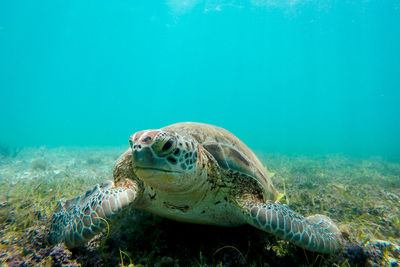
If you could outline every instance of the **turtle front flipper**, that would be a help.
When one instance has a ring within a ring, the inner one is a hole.
[[[266,203],[254,202],[249,205],[246,209],[248,217],[248,222],[252,225],[260,229],[273,234],[296,245],[311,251],[319,252],[329,254],[333,254],[341,249],[341,232],[332,221],[332,220],[323,215],[315,215],[305,218],[297,214],[286,205],[277,202],[267,201]]]
[[[110,217],[124,207],[136,199],[137,191],[137,187],[135,183],[127,180],[117,187],[110,181],[97,185],[92,189],[86,192],[85,196],[81,196],[65,201],[59,201],[56,209],[53,215],[50,229],[49,238],[50,243],[54,243],[64,242],[69,249],[83,244],[88,241],[102,230],[106,225],[105,219]]]

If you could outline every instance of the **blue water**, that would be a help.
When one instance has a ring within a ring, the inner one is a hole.
[[[159,1],[21,1],[1,0],[0,8],[0,141],[11,145],[28,146],[104,146],[128,144],[128,138],[134,132],[142,129],[157,128],[179,121],[199,121],[221,126],[233,132],[253,149],[271,152],[327,153],[334,152],[377,154],[382,156],[400,154],[400,1],[393,0],[347,1],[301,1],[291,0],[215,1],[179,0]]]

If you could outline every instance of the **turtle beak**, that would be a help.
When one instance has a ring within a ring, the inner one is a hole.
[[[133,160],[133,162],[134,166],[139,167],[149,167],[153,166],[157,163],[154,158],[153,154],[149,147],[144,147],[146,148],[137,148],[132,150]]]
[[[138,132],[132,135],[129,140],[132,151],[133,161],[134,168],[158,170],[161,171],[171,172],[172,170],[170,165],[166,163],[166,157],[171,153],[172,153],[176,146],[176,141],[174,137],[170,135],[164,133],[159,130],[147,130]]]
[[[155,136],[159,133],[155,130],[150,130],[148,131],[141,131],[134,134],[130,137],[129,141],[131,149],[132,149],[133,161],[134,166],[139,167],[149,167],[154,166],[158,163],[154,156],[152,151],[151,146],[155,139]]]

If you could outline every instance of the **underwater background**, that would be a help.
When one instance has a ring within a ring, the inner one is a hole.
[[[219,125],[233,132],[253,149],[281,152],[342,152],[384,155],[400,154],[400,2],[396,0],[380,1],[323,1],[271,0],[227,1],[170,0],[166,1],[7,1],[0,1],[0,135],[2,142],[23,146],[52,145],[106,146],[127,145],[129,136],[135,131],[151,128],[157,128],[180,121],[196,121]]]
[[[398,266],[400,259],[400,0],[335,0],[249,0],[245,1],[203,0],[31,1],[0,0],[0,266],[127,266],[129,262],[138,266]],[[49,222],[59,199],[68,199],[81,195],[98,183],[112,179],[112,170],[117,159],[129,146],[129,136],[138,130],[159,128],[181,121],[192,121],[213,124],[231,131],[257,154],[282,197],[281,201],[302,215],[323,214],[333,219],[342,233],[345,243],[343,252],[331,256],[311,253],[249,226],[229,228],[183,224],[136,210],[125,210],[108,222],[110,227],[82,248],[69,250],[62,244],[49,244],[47,237]]]

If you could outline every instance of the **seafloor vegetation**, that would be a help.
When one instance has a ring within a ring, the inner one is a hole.
[[[58,199],[74,197],[83,193],[97,183],[111,178],[113,164],[125,148],[35,148],[26,148],[15,152],[3,146],[4,153],[0,153],[0,265],[17,265],[28,266],[40,264],[46,266],[61,265],[104,266],[216,266],[377,266],[394,264],[399,259],[400,225],[400,162],[379,157],[352,157],[344,155],[305,156],[299,155],[265,154],[259,153],[261,159],[273,177],[274,184],[281,192],[285,192],[283,199],[295,210],[304,215],[319,213],[329,216],[337,223],[347,243],[342,252],[334,256],[311,253],[249,226],[229,228],[179,223],[140,211],[126,210],[109,221],[109,228],[84,247],[70,251],[61,244],[54,246],[49,245],[46,238],[49,221]],[[387,240],[392,246],[378,248],[371,246],[374,240]]]

